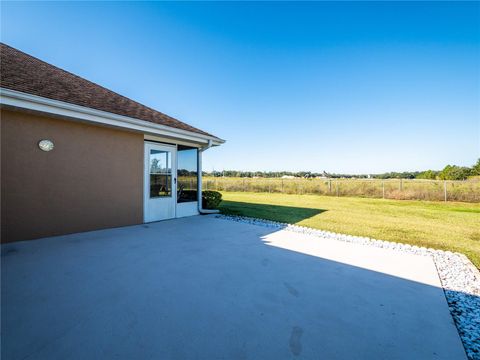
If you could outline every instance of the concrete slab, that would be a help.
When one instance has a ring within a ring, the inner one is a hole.
[[[150,224],[2,245],[2,359],[293,359],[465,359],[465,353],[449,312],[433,262],[428,258],[281,231],[204,216],[179,219]]]

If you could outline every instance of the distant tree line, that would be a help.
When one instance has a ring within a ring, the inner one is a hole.
[[[192,171],[184,169],[178,169],[177,172],[178,177],[196,177],[197,175],[197,171]]]
[[[292,172],[286,171],[269,172],[261,171],[247,171],[227,170],[221,171],[203,172],[203,176],[226,177],[246,177],[251,178],[255,177],[272,178],[278,178],[286,176],[290,177],[309,178],[321,177],[330,178],[366,178],[389,179],[401,178],[404,179],[419,179],[442,180],[464,180],[471,176],[480,176],[480,158],[472,167],[465,167],[454,165],[447,165],[441,170],[432,170],[409,172],[391,172],[379,174],[363,174],[359,175],[345,174],[336,174],[324,172],[319,173],[307,171]]]

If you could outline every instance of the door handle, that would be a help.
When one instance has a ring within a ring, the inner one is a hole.
[[[174,183],[175,185],[177,180],[175,176],[174,178]]]

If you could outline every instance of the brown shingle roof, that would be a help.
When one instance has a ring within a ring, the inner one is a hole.
[[[87,80],[31,56],[0,42],[1,67],[0,72],[1,76],[0,81],[1,87],[60,101],[134,118],[210,136],[212,135],[178,120],[123,96]]]

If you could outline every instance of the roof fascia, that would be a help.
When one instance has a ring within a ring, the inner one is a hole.
[[[86,107],[55,100],[4,88],[0,88],[0,104],[11,107],[36,111],[63,117],[76,119],[93,123],[122,128],[141,132],[147,134],[151,134],[163,136],[174,139],[178,139],[200,143],[207,143],[210,139],[214,145],[221,145],[226,141],[215,137],[150,122]]]

